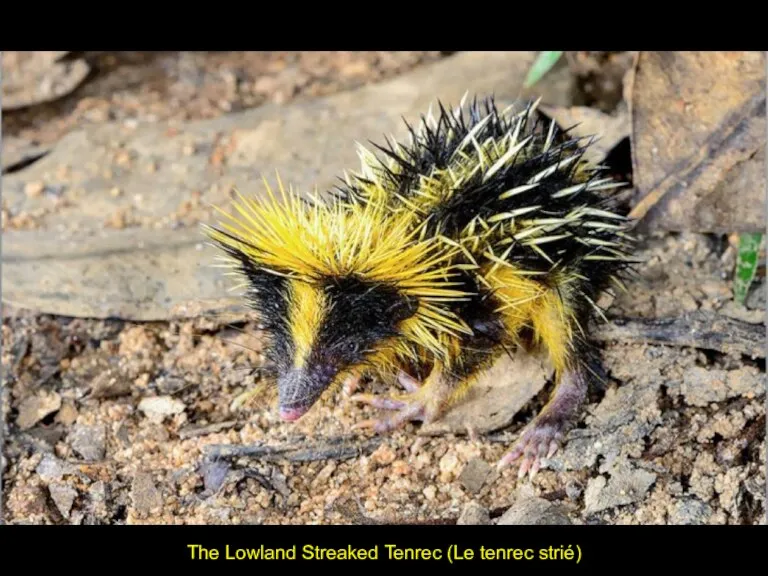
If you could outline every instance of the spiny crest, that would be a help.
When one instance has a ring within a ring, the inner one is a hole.
[[[593,166],[583,158],[593,139],[572,137],[567,130],[560,130],[553,120],[544,124],[536,111],[540,101],[499,111],[492,98],[487,98],[483,110],[476,99],[469,108],[468,119],[463,111],[464,101],[450,113],[439,103],[440,114],[423,116],[418,132],[408,125],[411,137],[407,145],[388,139],[388,147],[373,145],[384,154],[383,158],[360,146],[361,173],[346,177],[345,198],[375,203],[388,203],[393,212],[410,213],[414,222],[427,222],[421,231],[458,250],[461,258],[455,268],[474,272],[477,282],[489,289],[500,268],[506,268],[508,282],[514,277],[540,279],[546,286],[561,283],[569,278],[600,285],[602,277],[620,287],[619,273],[630,265],[634,240],[628,233],[632,222],[616,212],[616,196],[609,192],[626,184],[601,176],[602,166]],[[588,294],[581,294],[592,307],[598,309]]]
[[[431,338],[425,331],[432,330],[453,333],[468,330],[444,304],[465,299],[472,295],[458,289],[461,283],[453,280],[451,261],[457,250],[432,238],[424,238],[408,218],[392,217],[385,205],[373,203],[309,203],[291,190],[287,192],[280,182],[280,201],[265,179],[267,197],[262,200],[246,198],[239,194],[234,206],[237,215],[218,210],[226,218],[216,227],[203,226],[206,232],[228,255],[228,265],[238,270],[242,270],[243,258],[247,258],[249,266],[270,273],[300,280],[313,285],[321,285],[336,278],[354,276],[368,283],[390,285],[404,295],[418,299],[418,325],[411,323],[411,329],[426,339]]]
[[[449,287],[456,285],[448,280],[449,267],[438,265],[451,257],[451,251],[443,249],[436,242],[418,238],[418,230],[409,230],[406,219],[389,219],[384,206],[369,203],[344,206],[339,204],[325,205],[319,203],[309,204],[292,191],[288,192],[280,185],[282,202],[278,201],[269,185],[265,181],[268,198],[262,201],[243,197],[238,193],[239,200],[233,204],[240,217],[219,210],[228,222],[220,222],[221,229],[206,227],[210,237],[224,246],[241,251],[260,267],[277,274],[313,281],[352,274],[370,281],[391,284],[410,295],[427,298],[453,298],[465,295]]]
[[[386,156],[382,159],[360,144],[358,152],[361,160],[361,172],[345,177],[346,189],[341,189],[345,196],[373,200],[384,198],[396,201],[400,208],[424,211],[447,202],[469,186],[477,187],[536,157],[545,168],[529,175],[517,188],[506,191],[508,197],[525,191],[556,171],[574,167],[585,168],[581,159],[585,146],[579,144],[583,139],[567,139],[557,142],[562,135],[552,120],[546,134],[537,134],[539,123],[536,113],[540,99],[519,110],[513,105],[499,112],[492,98],[487,98],[483,114],[476,99],[469,108],[469,118],[465,117],[464,101],[451,113],[439,102],[440,113],[437,119],[430,113],[422,118],[418,132],[406,123],[410,133],[410,143],[405,145],[393,139],[387,139],[388,147],[372,144]]]
[[[407,146],[394,142],[387,148],[376,146],[388,158],[382,159],[361,147],[362,170],[360,174],[347,178],[346,197],[374,201],[388,201],[393,210],[410,211],[417,217],[430,219],[430,234],[451,238],[460,245],[469,262],[474,264],[479,256],[501,263],[512,261],[524,269],[547,270],[563,259],[572,262],[574,258],[607,262],[626,260],[632,239],[626,234],[630,222],[614,212],[615,196],[602,194],[625,185],[600,176],[602,166],[593,166],[583,158],[593,138],[574,138],[551,121],[547,128],[536,113],[538,100],[519,111],[512,106],[500,112],[489,97],[482,112],[476,100],[469,109],[469,120],[464,119],[463,103],[450,115],[441,104],[437,121],[431,114],[422,119],[420,131],[411,130],[411,143]]]
[[[491,249],[491,259],[499,257],[493,251],[494,246],[502,251],[508,245],[514,258],[527,258],[532,264],[553,265],[556,261],[542,246],[562,248],[549,243],[574,237],[596,249],[597,257],[615,256],[622,243],[605,236],[618,236],[626,226],[623,218],[611,212],[612,198],[598,196],[603,192],[625,185],[600,176],[601,166],[592,166],[583,157],[593,138],[574,138],[558,128],[554,120],[545,128],[536,112],[540,99],[517,111],[513,105],[499,112],[492,98],[487,98],[483,114],[476,100],[469,109],[469,119],[464,118],[463,103],[450,114],[440,103],[440,115],[423,117],[418,133],[410,127],[411,141],[407,146],[392,140],[387,148],[375,145],[387,157],[382,159],[360,145],[361,173],[346,177],[345,198],[375,203],[387,202],[393,211],[410,212],[415,220],[431,219],[430,234],[453,238],[465,246],[464,254]],[[512,244],[528,250],[511,251]]]

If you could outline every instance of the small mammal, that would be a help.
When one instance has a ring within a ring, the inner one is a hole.
[[[341,384],[354,391],[362,377],[370,375],[401,384],[407,393],[389,399],[361,394],[354,399],[396,412],[392,417],[359,424],[383,433],[411,420],[432,421],[458,400],[499,356],[518,346],[543,346],[554,365],[556,384],[550,400],[499,464],[505,465],[520,459],[520,475],[537,473],[543,458],[553,456],[584,403],[595,361],[588,344],[587,321],[600,312],[595,301],[611,284],[624,288],[620,277],[631,262],[633,240],[628,234],[631,222],[618,211],[614,189],[621,186],[583,158],[591,141],[574,137],[538,116],[535,102],[501,111],[491,98],[462,107],[423,118],[418,130],[410,127],[410,143],[388,142],[378,156],[361,146],[361,172],[346,176],[332,198],[308,200],[280,185],[280,195],[269,189],[265,201],[240,197],[236,214],[205,230],[247,285],[245,299],[260,316],[269,339],[268,357],[276,370],[280,416],[290,422],[304,415],[328,389]]]

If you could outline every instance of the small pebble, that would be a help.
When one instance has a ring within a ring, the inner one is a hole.
[[[491,465],[481,458],[473,458],[466,465],[459,476],[459,481],[468,492],[475,494],[481,490],[492,469]]]
[[[568,525],[572,523],[566,513],[559,507],[543,499],[534,497],[520,498],[504,514],[497,522],[498,525]]]
[[[575,481],[569,481],[566,485],[565,489],[567,497],[572,500],[577,500],[583,492],[583,486],[579,482]]]
[[[44,192],[45,188],[45,183],[38,181],[33,181],[35,182],[30,182],[25,185],[24,191],[27,196],[31,198],[38,197]]]
[[[49,484],[49,492],[53,501],[57,508],[64,518],[69,518],[71,510],[78,493],[75,489],[66,484],[56,483]]]
[[[396,458],[396,452],[391,448],[387,445],[382,444],[376,451],[374,451],[371,455],[372,460],[376,463],[380,465],[387,465],[393,462]]]
[[[133,505],[137,512],[145,514],[162,506],[162,495],[155,485],[151,475],[147,473],[137,473],[133,480],[131,494]]]
[[[95,425],[97,426],[77,426],[70,436],[70,444],[75,451],[86,461],[99,461],[104,459],[106,451],[106,435],[104,426]]]
[[[182,413],[185,409],[184,403],[169,396],[160,396],[156,397],[146,397],[142,399],[137,408],[145,413],[148,418],[156,423],[162,422],[165,417]]]
[[[465,505],[457,522],[457,525],[490,525],[491,523],[488,510],[476,502],[473,501]]]

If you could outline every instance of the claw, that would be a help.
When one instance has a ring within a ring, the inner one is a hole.
[[[526,474],[530,468],[531,462],[530,460],[526,458],[521,463],[518,473],[518,479],[522,479]]]
[[[397,410],[405,407],[407,403],[403,401],[381,397],[371,394],[356,394],[351,397],[350,400],[356,402],[364,403],[379,409],[392,410]]]
[[[550,444],[549,450],[547,453],[546,458],[549,459],[556,453],[559,447],[557,441],[553,440]]]
[[[539,459],[535,459],[533,463],[529,470],[529,475],[530,479],[533,479],[536,475],[540,468],[541,463]]]
[[[346,378],[343,384],[343,391],[346,396],[352,396],[359,386],[361,378],[359,375],[352,374]]]
[[[554,422],[550,419],[538,419],[522,435],[509,453],[500,460],[497,466],[498,471],[522,457],[519,467],[518,478],[522,479],[527,473],[532,480],[540,469],[542,464],[542,460],[551,458],[559,448],[563,433],[563,423]]]
[[[398,381],[405,390],[410,393],[414,393],[421,388],[421,383],[404,372],[401,371],[398,376]]]
[[[380,433],[389,432],[400,427],[409,421],[423,420],[426,411],[424,404],[421,400],[406,400],[380,397],[372,394],[357,394],[351,397],[352,401],[363,403],[379,409],[398,411],[392,417],[384,419],[374,419],[362,421],[353,426],[352,430],[368,428]],[[419,382],[403,372],[399,373],[398,380],[401,385],[408,393],[412,394],[419,390],[421,386]]]

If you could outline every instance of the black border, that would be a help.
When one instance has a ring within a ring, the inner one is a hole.
[[[378,564],[389,569],[407,565],[419,569],[496,569],[501,564],[504,570],[556,570],[562,574],[600,568],[620,573],[637,569],[671,570],[730,569],[764,564],[764,552],[768,538],[767,526],[383,526],[127,526],[105,529],[69,526],[54,527],[18,526],[0,526],[0,535],[3,563],[11,570],[13,560],[23,561],[26,566],[39,570],[71,567],[103,569],[178,570],[185,574],[192,570],[245,570],[251,573],[296,565],[301,569],[312,566],[360,570]],[[301,558],[304,545],[332,548],[379,548],[378,560],[309,560]],[[258,549],[262,544],[266,547],[297,547],[296,560],[225,560],[225,547]],[[414,561],[387,559],[387,544],[401,548],[426,548],[443,550],[443,558]],[[479,552],[481,546],[489,548],[512,548],[532,551],[533,559],[481,560]],[[572,560],[543,560],[538,551],[550,547],[574,550]],[[221,550],[218,560],[192,560],[190,544]],[[464,557],[467,549],[474,550],[474,558],[456,558],[456,549]],[[448,561],[448,551],[454,549],[453,561]]]
[[[699,4],[692,8],[642,2],[544,4],[540,2],[472,5],[400,3],[389,0],[378,5],[374,3],[334,5],[222,4],[164,6],[136,4],[112,6],[98,13],[95,4],[78,13],[76,6],[64,5],[58,13],[55,6],[40,7],[40,15],[17,17],[11,9],[5,10],[0,50],[32,50],[92,47],[155,50],[428,50],[443,48],[458,50],[539,50],[553,48],[568,50],[760,50],[766,48],[764,17],[750,5],[730,6]]]
[[[0,552],[9,574],[15,559],[38,571],[48,567],[67,568],[179,570],[243,569],[251,572],[294,563],[265,561],[192,560],[188,546],[197,543],[207,548],[277,546],[370,547],[379,545],[379,563],[397,567],[407,564],[420,568],[465,568],[473,564],[486,566],[477,553],[480,547],[535,549],[570,545],[578,551],[579,561],[502,561],[514,569],[592,570],[601,566],[613,572],[647,568],[663,571],[730,568],[763,564],[768,532],[765,526],[640,527],[604,526],[203,526],[86,527],[0,526]],[[602,11],[591,5],[579,5],[581,17],[571,18],[557,7],[535,6],[530,15],[514,4],[505,9],[490,4],[465,11],[448,8],[429,20],[416,11],[399,10],[393,5],[374,6],[366,4],[334,16],[329,10],[316,18],[302,7],[300,16],[281,16],[271,10],[261,16],[247,16],[235,5],[206,8],[202,27],[187,22],[199,14],[184,14],[190,7],[173,8],[167,22],[136,6],[112,7],[132,14],[115,13],[109,18],[92,20],[69,12],[62,20],[52,12],[40,23],[3,26],[1,49],[38,49],[82,44],[85,39],[91,46],[140,43],[154,48],[218,46],[244,50],[295,49],[408,49],[443,47],[510,50],[539,49],[552,46],[565,49],[618,48],[641,44],[659,49],[757,49],[764,40],[764,19],[737,8],[732,12],[698,6],[693,11],[710,13],[717,18],[708,28],[699,14],[677,21],[649,4],[629,4]],[[415,562],[385,560],[385,545],[446,549],[453,544],[476,551],[473,561],[424,560]],[[332,568],[349,567],[357,571],[371,565],[370,561],[329,561]],[[299,564],[314,564],[299,558]]]

